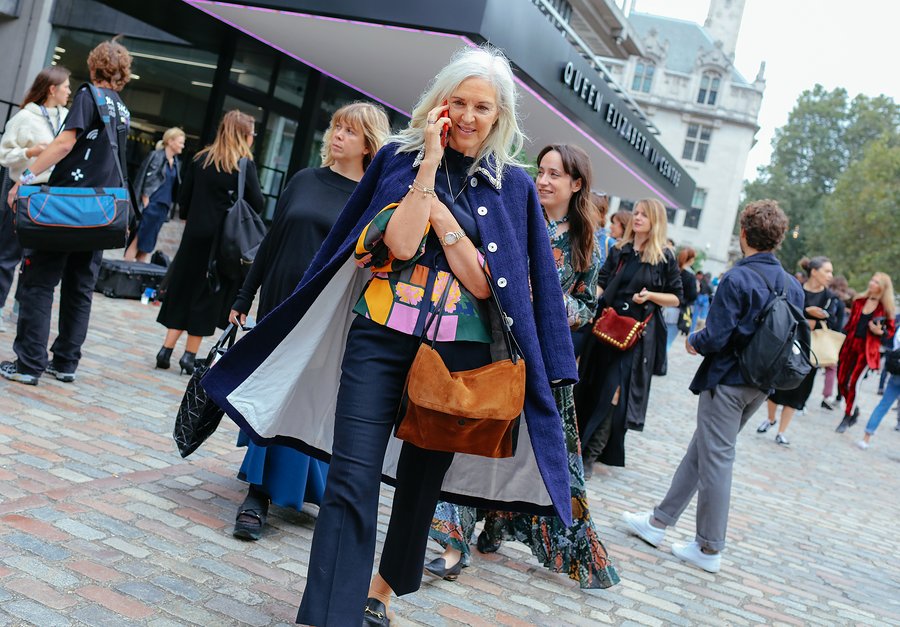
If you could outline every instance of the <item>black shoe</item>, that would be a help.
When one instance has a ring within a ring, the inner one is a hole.
[[[846,415],[845,415],[840,423],[835,430],[838,433],[844,433],[851,425],[851,417]]]
[[[593,474],[593,469],[594,461],[588,461],[583,459],[583,473],[585,481],[589,480]]]
[[[74,372],[62,372],[58,370],[54,364],[50,362],[45,372],[49,375],[54,376],[57,380],[62,382],[71,383],[75,381],[76,375]]]
[[[462,557],[451,567],[447,568],[444,557],[440,557],[424,565],[425,570],[435,576],[448,581],[456,581],[463,567],[462,561]]]
[[[233,536],[241,539],[254,541],[260,538],[267,519],[269,500],[267,496],[252,489],[239,508],[234,525]]]
[[[192,375],[195,367],[196,353],[189,352],[185,351],[178,363],[181,370],[181,374],[185,374]]]
[[[156,369],[170,369],[170,362],[173,350],[173,348],[168,348],[164,346],[159,350],[156,356]]]
[[[366,604],[364,611],[362,625],[364,627],[389,627],[390,623],[385,605],[380,601],[374,598],[368,598]]]
[[[848,426],[852,426],[855,425],[859,416],[860,410],[859,412],[859,407],[857,406],[850,417],[849,424]]]
[[[826,409],[830,411],[834,409],[834,406],[831,404],[825,399],[823,399],[820,406],[824,409]]]
[[[0,365],[0,376],[1,376],[9,380],[29,385],[36,386],[38,383],[40,375],[36,375],[18,372],[18,361],[3,361]]]
[[[488,532],[483,530],[478,537],[476,545],[479,551],[484,554],[493,553],[497,551],[501,546],[501,542],[492,538]]]

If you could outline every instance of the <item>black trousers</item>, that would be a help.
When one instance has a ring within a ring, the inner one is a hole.
[[[6,192],[2,190],[0,198],[0,308],[4,308],[13,281],[15,270],[22,257],[22,251],[15,233],[12,212],[6,202]],[[0,188],[5,188],[0,184]]]
[[[385,451],[393,428],[407,374],[418,349],[418,338],[392,330],[360,316],[352,323],[342,363],[342,375],[337,402],[332,456],[324,495],[313,538],[306,585],[296,622],[321,627],[361,625],[374,560],[381,475]],[[454,458],[452,453],[427,451],[404,442],[399,461],[393,505],[379,572],[398,596],[416,591],[421,583],[428,532],[446,471]],[[470,342],[438,343],[438,351],[451,371],[473,369],[490,363],[489,344]]]
[[[61,252],[26,250],[20,274],[17,295],[20,305],[16,338],[13,347],[18,359],[20,372],[41,375],[48,365],[47,344],[49,337],[55,286],[61,282],[58,336],[50,349],[54,354],[54,365],[61,372],[74,373],[81,358],[81,347],[86,337],[91,310],[93,293],[102,258],[102,251]]]

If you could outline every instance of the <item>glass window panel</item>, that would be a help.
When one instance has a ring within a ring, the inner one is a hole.
[[[713,91],[710,91],[708,99],[707,104],[711,105],[715,105],[716,102],[717,92]]]
[[[696,161],[701,162],[705,162],[706,160],[708,148],[708,144],[700,142],[697,146]]]
[[[703,212],[699,209],[692,208],[687,211],[684,222],[684,226],[690,228],[698,229],[700,218],[702,213]]]
[[[252,40],[241,38],[238,43],[231,69],[230,78],[240,85],[263,92],[268,92],[270,86],[275,65],[275,56],[272,50]]]
[[[705,206],[706,199],[707,195],[707,191],[702,188],[696,188],[693,196],[692,203],[692,207],[698,209],[702,210]]]
[[[699,128],[701,129],[700,135],[700,139],[707,142],[710,140],[711,132],[712,128],[707,126],[703,126]]]
[[[232,110],[237,109],[253,117],[257,126],[261,125],[264,112],[263,107],[252,104],[230,95],[226,95],[223,105],[223,110],[220,115],[219,120],[216,121],[217,125],[224,113]],[[261,129],[257,128],[257,132]]]
[[[694,151],[695,146],[695,142],[688,140],[685,143],[682,156],[683,159],[692,159]]]
[[[292,105],[298,108],[302,107],[309,75],[309,68],[292,60],[283,59],[275,86],[274,93],[275,97]]]
[[[670,207],[666,207],[667,222],[674,225],[677,215],[677,210]]]
[[[699,124],[689,124],[687,136],[692,139],[696,138],[699,132]]]
[[[129,38],[126,44],[133,57],[132,78],[121,95],[131,113],[131,126],[126,151],[126,157],[129,173],[133,176],[145,156],[151,151],[166,129],[177,126],[186,132],[186,147],[182,158],[189,159],[201,147],[199,143],[219,53],[198,48],[144,39]],[[70,70],[72,74],[70,81],[74,90],[89,79],[86,60],[91,49],[102,41],[108,39],[109,35],[63,28],[54,28],[55,50],[51,48],[48,55],[56,55],[60,59],[48,59]]]
[[[261,142],[258,165],[261,188],[266,199],[266,208],[263,215],[264,219],[271,220],[273,216],[277,199],[281,192],[286,181],[288,167],[299,125],[297,121],[270,112],[265,130],[257,140]]]

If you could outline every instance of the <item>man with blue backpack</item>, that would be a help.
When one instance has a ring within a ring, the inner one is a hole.
[[[762,200],[748,203],[740,217],[740,244],[745,257],[723,276],[709,311],[706,327],[688,337],[686,347],[690,354],[700,354],[705,357],[689,388],[699,396],[696,431],[674,476],[666,496],[653,511],[639,514],[625,512],[622,517],[633,533],[651,545],[658,546],[662,541],[667,527],[675,524],[694,496],[698,494],[695,542],[672,544],[672,554],[708,572],[718,572],[725,543],[735,449],[738,433],[765,400],[772,389],[789,389],[797,386],[809,370],[809,327],[803,320],[803,294],[800,284],[783,269],[774,252],[782,242],[789,223],[785,214],[774,200]]]

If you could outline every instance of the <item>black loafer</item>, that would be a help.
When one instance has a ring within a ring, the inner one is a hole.
[[[364,611],[362,625],[364,627],[389,627],[390,623],[385,605],[377,599],[368,597]]]
[[[478,536],[476,545],[479,551],[484,554],[493,553],[499,550],[501,543],[499,540],[494,540],[487,531],[482,531]]]
[[[462,558],[455,564],[451,567],[447,568],[445,559],[440,557],[430,562],[426,563],[424,567],[426,571],[435,576],[448,581],[456,581],[463,567]]]

